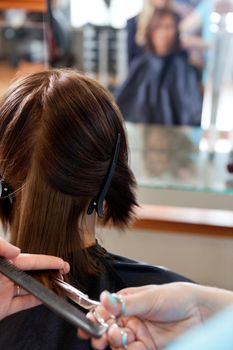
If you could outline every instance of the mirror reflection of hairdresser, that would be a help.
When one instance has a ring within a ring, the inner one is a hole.
[[[146,38],[146,46],[147,52],[134,60],[131,65],[128,77],[121,87],[115,93],[116,100],[124,116],[127,121],[150,123],[169,125],[199,125],[200,123],[202,104],[202,98],[200,90],[200,84],[195,70],[189,63],[188,56],[186,52],[181,49],[178,29],[179,23],[179,17],[172,9],[161,9],[154,12],[147,29]]]
[[[128,60],[129,66],[134,59],[144,53],[145,38],[145,34],[147,26],[150,21],[152,15],[154,11],[166,8],[171,8],[173,4],[172,0],[143,0],[143,6],[142,10],[138,15],[131,18],[127,21],[127,46]]]

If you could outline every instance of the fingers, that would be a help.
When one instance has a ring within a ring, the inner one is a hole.
[[[130,316],[134,315],[139,316],[143,315],[150,311],[151,305],[151,297],[155,298],[155,286],[147,286],[145,287],[124,289],[117,293],[117,296],[106,291],[103,292],[100,297],[100,301],[107,311],[115,316],[122,316],[120,315]],[[141,302],[143,299],[143,303]]]
[[[20,249],[17,247],[16,247],[4,240],[0,239],[0,256],[4,257],[9,259],[14,258],[19,254],[20,254]]]
[[[89,339],[90,337],[90,335],[86,333],[86,332],[79,328],[78,327],[77,333],[78,337],[82,338],[83,339]]]
[[[90,312],[87,314],[87,318],[94,322],[100,323],[98,321],[98,319],[102,319],[107,322],[110,316],[108,312],[102,307],[101,306],[96,308],[95,308],[94,312]],[[103,336],[99,339],[95,339],[93,338],[91,342],[95,344],[95,348],[101,350],[106,348],[108,344],[107,333],[106,331]],[[85,339],[90,338],[90,336],[79,330],[78,333],[79,336]],[[84,338],[83,336],[84,334]]]
[[[70,272],[69,271],[69,264],[60,258],[52,256],[35,254],[21,254],[12,260],[13,264],[19,268],[23,270],[35,270],[54,269],[61,270],[62,274]]]
[[[60,270],[62,274],[68,273],[70,268],[68,263],[57,257],[44,255],[34,254],[20,254],[20,249],[14,246],[6,241],[0,239],[0,255],[8,259],[12,259],[12,262],[19,268],[23,270],[32,270],[55,269]]]
[[[155,293],[159,295],[160,291],[159,287],[152,285],[141,287],[123,289],[116,294],[112,294],[107,291],[103,292],[100,297],[101,305],[96,307],[94,313],[89,313],[88,316],[93,321],[99,322],[103,320],[109,325],[107,332],[99,339],[91,338],[92,345],[95,349],[102,350],[106,348],[109,344],[114,349],[122,350],[123,349],[133,350],[156,349],[152,341],[152,337],[147,328],[145,322],[136,317],[129,317],[127,316],[136,315],[146,319],[146,314],[150,312],[153,298]],[[82,331],[78,331],[78,335],[85,339],[90,337]],[[121,316],[120,318],[113,320],[112,316],[117,317]]]
[[[130,350],[146,350],[145,344],[141,341],[136,339],[135,336],[134,332],[132,332],[130,328],[127,327],[123,328],[118,327],[117,324],[113,324],[109,329],[106,335],[100,339],[92,339],[92,347],[98,350],[104,350],[108,344],[112,349],[125,350],[125,349]]]
[[[109,313],[105,308],[101,306],[97,306],[89,312],[86,316],[86,317],[92,321],[97,323],[103,326],[109,327],[114,324],[116,323],[115,317],[109,314]],[[98,343],[98,348],[103,349],[108,345],[107,336],[107,332],[105,332],[101,339],[96,339],[97,345]],[[90,335],[89,335],[80,329],[78,329],[78,336],[84,339],[86,339],[90,338]]]
[[[136,341],[134,342],[133,342],[126,347],[122,347],[114,348],[112,345],[112,349],[123,350],[144,350],[146,349],[144,345],[143,345],[141,341]]]
[[[104,308],[111,314],[118,317],[119,316],[125,314],[126,314],[126,310],[125,297],[124,297],[120,294],[110,293],[107,291],[106,291],[102,293],[100,297],[100,300]]]
[[[135,341],[135,336],[134,334],[129,328],[125,327],[126,328],[121,328],[116,325],[112,326],[111,326],[108,331],[108,339],[112,347],[117,348],[123,348],[127,346],[128,348],[128,345]]]
[[[127,346],[127,348],[121,347],[117,349],[120,350],[126,350],[124,349],[131,350],[142,350],[146,349],[144,345],[143,345],[141,341],[136,341],[132,343]]]

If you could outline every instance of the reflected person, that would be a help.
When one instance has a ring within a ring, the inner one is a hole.
[[[146,36],[147,40],[147,48],[148,52],[138,58],[133,62],[126,81],[115,91],[115,97],[125,120],[137,123],[144,123],[166,125],[200,125],[202,105],[202,97],[197,74],[195,70],[189,63],[187,53],[181,49],[179,37],[179,18],[177,14],[169,9],[164,9],[155,11],[148,27]]]
[[[135,58],[141,55],[145,52],[146,36],[146,30],[148,25],[155,10],[159,10],[165,8],[170,8],[174,2],[171,0],[144,0],[143,5],[142,11],[136,16],[131,18],[127,21],[127,40],[128,60],[129,66]]]

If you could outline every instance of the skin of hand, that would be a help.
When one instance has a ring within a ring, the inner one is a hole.
[[[180,36],[181,44],[181,46],[185,49],[189,49],[194,48],[202,50],[208,49],[210,46],[210,44],[201,38],[201,37],[193,35],[186,35],[184,34]]]
[[[96,349],[103,349],[108,345],[118,349],[123,350],[122,341],[122,330],[127,333],[128,341],[127,350],[157,350],[162,349],[171,341],[191,327],[202,322],[224,307],[233,302],[233,293],[219,289],[187,283],[178,282],[159,286],[153,286],[155,285],[125,289],[119,292],[124,299],[126,310],[125,315],[117,319],[117,326],[109,315],[120,316],[121,312],[121,304],[117,302],[113,295],[107,292],[101,294],[101,303],[103,304],[95,309],[102,318],[111,325],[105,335],[100,339],[96,339],[92,338],[92,346]],[[88,338],[83,332],[79,331],[77,335]],[[93,313],[88,316],[94,321]]]
[[[198,12],[194,10],[186,17],[182,20],[179,26],[179,29],[181,34],[185,33],[188,34],[192,34],[201,29],[202,25],[202,19]]]
[[[69,264],[61,259],[56,257],[43,255],[29,254],[20,254],[20,249],[14,246],[3,240],[0,240],[0,256],[4,257],[8,259],[17,267],[23,270],[33,270],[54,269],[59,270],[61,274],[65,274],[69,272]],[[41,302],[37,300],[34,296],[30,295],[25,291],[21,290],[20,296],[14,297],[16,288],[15,284],[6,277],[0,273],[0,319],[22,310],[36,306],[40,304]]]

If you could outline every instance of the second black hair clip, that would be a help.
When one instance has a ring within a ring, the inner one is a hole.
[[[5,198],[9,199],[9,200],[12,205],[14,197],[13,194],[13,190],[11,186],[3,180],[3,179],[0,175],[0,198],[3,199],[7,199]]]
[[[104,215],[104,203],[105,197],[109,189],[112,179],[116,166],[119,154],[120,144],[120,133],[118,133],[117,138],[115,145],[111,162],[98,195],[91,201],[89,205],[87,210],[87,214],[90,215],[92,214],[95,209],[97,214],[101,219]]]

